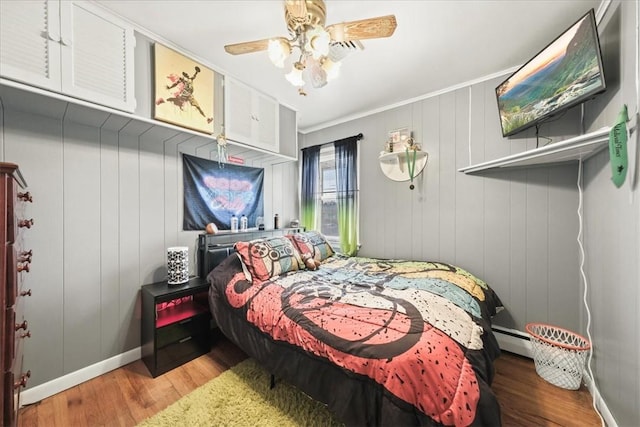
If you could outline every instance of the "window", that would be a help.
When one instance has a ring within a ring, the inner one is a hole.
[[[338,216],[337,201],[336,197],[337,193],[336,180],[335,149],[331,143],[322,147],[320,151],[320,181],[318,191],[320,197],[318,221],[320,222],[320,232],[329,240],[339,241]]]
[[[358,203],[358,150],[357,141],[362,137],[358,135],[322,145],[313,146],[302,149],[300,205],[301,223],[308,229],[319,230],[335,248],[339,248],[343,254],[351,256],[356,255],[358,248],[358,218],[359,214]]]

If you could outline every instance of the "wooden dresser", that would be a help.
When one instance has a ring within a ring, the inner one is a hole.
[[[26,183],[15,163],[0,163],[0,304],[1,309],[0,318],[0,363],[3,380],[0,390],[0,407],[2,415],[2,426],[13,426],[17,424],[17,419],[20,390],[26,386],[31,371],[23,371],[22,362],[23,340],[31,335],[24,317],[24,297],[31,295],[31,289],[23,289],[23,275],[29,272],[33,251],[24,247],[24,236],[34,224],[33,219],[27,219],[28,210],[27,206],[32,202],[32,197],[26,189]]]

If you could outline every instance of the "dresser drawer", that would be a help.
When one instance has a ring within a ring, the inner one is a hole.
[[[5,331],[4,335],[5,339],[4,348],[4,365],[2,368],[3,372],[10,371],[12,367],[13,363],[13,359],[15,352],[15,339],[16,335],[15,330],[15,312],[12,306],[11,308],[7,308],[4,314],[5,322]]]
[[[156,331],[157,335],[156,340],[156,346],[159,349],[193,335],[206,334],[209,323],[209,317],[208,313],[203,313],[203,314],[188,318],[170,325],[160,328]]]
[[[22,351],[24,344],[24,339],[31,336],[28,327],[28,323],[23,319],[24,307],[24,298],[18,298],[16,305],[6,309],[5,320],[5,328],[6,326],[5,337],[6,341],[4,359],[4,371],[13,369],[16,361],[22,359]]]
[[[4,426],[12,426],[16,425],[16,417],[18,413],[19,398],[21,390],[26,386],[31,375],[30,371],[25,373],[21,371],[22,367],[22,357],[16,363],[13,370],[4,373],[4,382],[3,386],[4,396],[4,406],[5,410],[4,417]]]
[[[6,263],[7,267],[6,272],[6,297],[5,306],[10,307],[14,305],[16,297],[18,285],[17,258],[15,244],[11,243],[6,245]]]
[[[177,342],[166,346],[156,351],[157,365],[156,376],[174,368],[184,363],[210,351],[210,336],[205,332],[204,334],[194,335],[186,337]]]
[[[6,200],[12,201],[6,205],[7,242],[14,242],[16,238],[18,232],[16,212],[15,210],[17,202],[16,201],[16,184],[12,177],[4,177],[7,181],[2,184],[5,186],[6,192]]]

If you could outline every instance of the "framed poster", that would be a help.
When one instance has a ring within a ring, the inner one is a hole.
[[[154,46],[155,68],[155,101],[154,118],[169,123],[210,134],[214,132],[213,114],[214,102],[214,71],[156,42]]]
[[[388,140],[391,145],[391,152],[404,152],[406,145],[407,140],[411,137],[411,132],[406,128],[402,128],[400,129],[396,129],[388,133],[389,138]]]

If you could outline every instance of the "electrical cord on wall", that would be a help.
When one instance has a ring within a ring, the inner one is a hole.
[[[587,278],[584,269],[585,253],[582,241],[583,218],[582,213],[583,196],[582,189],[582,175],[583,163],[581,159],[579,162],[577,184],[579,199],[577,213],[579,220],[579,229],[577,239],[580,252],[580,273],[584,284],[583,301],[586,310],[587,320],[586,333],[590,344],[587,361],[587,369],[592,382],[592,406],[600,418],[602,427],[606,427],[606,424],[596,404],[596,398],[601,395],[597,387],[591,366],[593,351],[593,342],[590,331],[591,323],[591,315],[587,299],[588,285]]]

